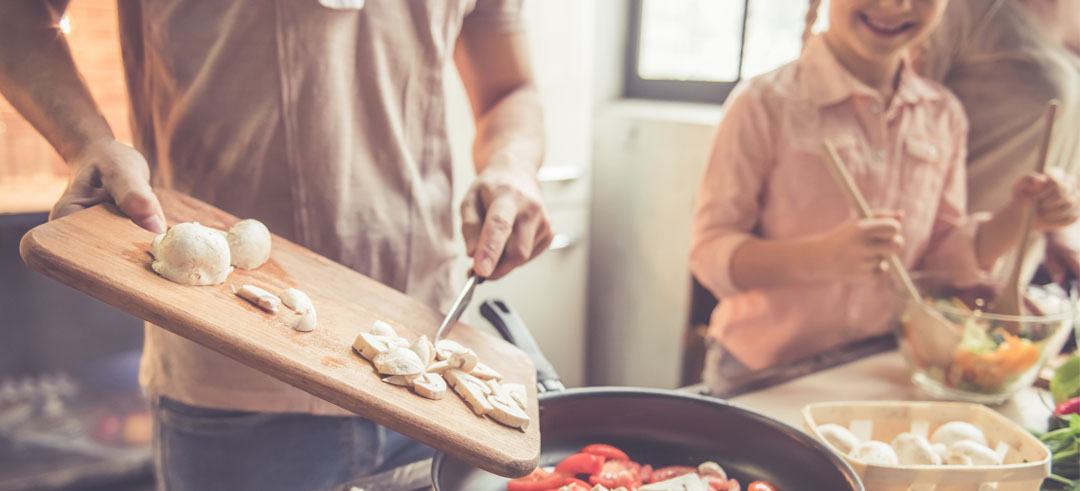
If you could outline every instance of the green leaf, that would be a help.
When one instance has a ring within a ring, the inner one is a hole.
[[[1055,404],[1059,404],[1064,401],[1072,397],[1080,396],[1080,355],[1073,355],[1061,366],[1056,369],[1053,377],[1050,383],[1050,391],[1053,397]]]

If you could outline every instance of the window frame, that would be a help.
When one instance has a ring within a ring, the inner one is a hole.
[[[738,61],[739,78],[733,81],[654,80],[641,78],[638,73],[638,67],[643,9],[643,0],[630,0],[627,51],[624,82],[624,97],[631,98],[714,104],[722,104],[741,79],[743,59],[745,49],[747,20],[750,0],[743,0],[744,8],[742,19]]]

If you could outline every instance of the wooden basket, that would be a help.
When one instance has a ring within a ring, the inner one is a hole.
[[[982,429],[992,450],[1002,444],[1009,446],[1002,466],[885,466],[872,464],[841,454],[862,479],[867,491],[949,491],[958,490],[1037,491],[1045,477],[1050,474],[1050,452],[1042,443],[1028,432],[1000,414],[982,405],[963,403],[933,402],[879,401],[875,402],[839,402],[810,404],[803,408],[804,423],[809,433],[821,441],[826,441],[818,431],[818,425],[830,423],[848,427],[852,421],[868,421],[870,438],[888,443],[898,434],[911,430],[913,422],[926,425],[930,432],[942,424],[951,421],[966,421]]]

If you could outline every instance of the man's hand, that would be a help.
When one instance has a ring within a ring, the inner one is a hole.
[[[485,167],[467,193],[461,207],[462,219],[462,229],[468,255],[474,259],[473,270],[478,276],[493,279],[497,279],[540,254],[550,245],[553,235],[550,223],[542,201],[539,186],[535,176],[517,169],[512,165],[500,165],[493,163]]]
[[[91,144],[68,162],[73,175],[68,187],[52,209],[50,219],[59,218],[100,203],[112,201],[139,226],[156,233],[163,233],[166,229],[166,222],[160,205],[149,184],[149,167],[143,156],[137,151],[128,145],[109,139]]]

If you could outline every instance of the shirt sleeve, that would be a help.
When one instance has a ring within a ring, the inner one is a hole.
[[[749,81],[749,85],[738,87],[728,100],[723,117],[715,133],[707,166],[700,184],[693,222],[691,269],[698,280],[718,298],[735,296],[739,291],[731,277],[730,263],[734,253],[751,235],[759,220],[761,192],[773,160],[772,147],[768,110],[765,103],[765,89]]]
[[[950,158],[947,172],[944,178],[943,187],[929,242],[918,269],[922,270],[942,272],[962,283],[970,283],[978,280],[983,271],[978,264],[975,248],[975,237],[979,226],[991,217],[991,213],[980,213],[969,215],[966,210],[967,192],[966,169],[968,123],[958,101],[950,97],[951,116],[950,121],[950,132],[955,148]]]
[[[503,32],[514,32],[524,30],[525,25],[522,12],[523,0],[476,0],[475,7],[464,17],[463,27],[467,28],[488,29]]]

